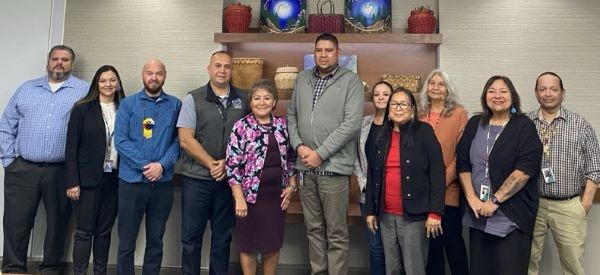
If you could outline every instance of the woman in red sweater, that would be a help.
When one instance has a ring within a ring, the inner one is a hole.
[[[444,193],[445,171],[441,148],[430,125],[417,119],[417,108],[414,95],[401,87],[391,95],[386,111],[383,129],[375,140],[374,148],[367,157],[368,163],[366,196],[365,201],[367,226],[373,231],[380,227],[384,247],[386,274],[397,274],[403,270],[407,274],[424,275],[428,248],[428,237],[435,237],[441,234],[441,216],[444,212]]]

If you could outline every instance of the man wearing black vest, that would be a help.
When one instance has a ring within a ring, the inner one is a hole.
[[[230,85],[232,70],[232,56],[228,53],[221,50],[212,54],[207,70],[210,77],[209,83],[188,93],[184,99],[177,125],[181,145],[183,149],[182,166],[183,177],[181,194],[182,224],[182,274],[200,275],[200,261],[203,237],[207,221],[211,223],[210,274],[227,274],[229,260],[231,236],[235,222],[233,203],[231,189],[226,181],[225,164],[225,149],[234,123],[248,113],[248,106],[246,94]]]

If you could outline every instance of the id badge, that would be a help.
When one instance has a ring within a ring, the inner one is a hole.
[[[481,185],[479,197],[481,201],[487,201],[489,199],[489,195],[490,187],[485,185]]]
[[[105,172],[112,172],[113,168],[112,164],[112,160],[106,160],[104,161],[103,170]]]
[[[544,180],[547,184],[556,182],[555,176],[551,167],[546,167],[541,169]]]

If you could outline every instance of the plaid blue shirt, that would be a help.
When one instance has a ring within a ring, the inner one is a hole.
[[[122,100],[117,111],[115,126],[115,146],[120,157],[119,170],[119,179],[129,183],[150,182],[143,175],[143,167],[149,163],[158,162],[163,166],[163,174],[159,182],[170,182],[174,174],[174,164],[179,156],[180,148],[177,133],[176,124],[181,106],[181,101],[175,97],[162,92],[156,101],[151,98],[143,90]],[[146,118],[152,118],[154,122],[151,138],[144,138],[142,122]]]
[[[89,87],[88,83],[72,76],[66,79],[62,85],[56,92],[52,92],[47,76],[27,81],[18,88],[8,103],[0,120],[0,153],[3,167],[8,166],[16,157],[20,156],[27,160],[35,162],[61,162],[65,160],[65,150],[67,126],[71,109],[74,103],[87,94]]]

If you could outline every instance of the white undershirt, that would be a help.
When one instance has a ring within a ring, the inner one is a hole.
[[[62,85],[65,82],[63,81],[64,82],[54,83],[50,83],[49,81],[49,85],[51,89],[51,90],[53,93],[57,91]]]
[[[115,121],[116,107],[113,101],[109,103],[100,103],[101,105],[103,117],[105,123],[105,127],[107,131],[105,134],[105,138],[107,134],[113,134],[111,138],[111,145],[109,149],[110,151],[110,155],[108,159],[113,161],[112,162],[113,169],[117,169],[118,165],[117,160],[117,152],[114,145],[114,123]]]

